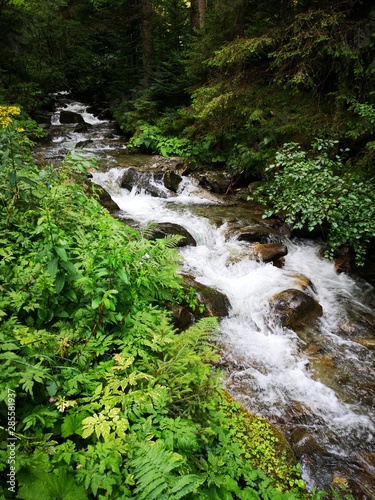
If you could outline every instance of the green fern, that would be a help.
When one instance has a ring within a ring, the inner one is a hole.
[[[192,492],[205,481],[204,477],[192,474],[187,474],[181,475],[185,459],[177,453],[166,450],[163,441],[140,443],[138,449],[138,456],[131,463],[137,487],[135,491],[137,500],[176,500],[182,498]]]

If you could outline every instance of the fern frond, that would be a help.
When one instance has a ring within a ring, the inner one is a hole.
[[[134,467],[134,476],[136,481],[137,487],[135,491],[138,500],[177,500],[182,498],[196,490],[205,480],[205,476],[201,476],[194,474],[186,474],[182,475],[182,467],[186,460],[180,455],[171,451],[166,450],[163,441],[151,442],[139,444],[138,457],[131,462],[132,467]]]
[[[166,247],[169,248],[177,248],[180,241],[184,239],[184,236],[176,234],[167,234],[163,240]]]
[[[179,499],[194,491],[199,486],[205,481],[205,477],[200,476],[192,474],[188,474],[190,475],[185,475],[178,479],[171,491],[175,499]]]
[[[153,238],[154,234],[158,228],[158,224],[156,221],[152,221],[145,226],[141,228],[140,229],[139,231],[142,237],[149,239]]]

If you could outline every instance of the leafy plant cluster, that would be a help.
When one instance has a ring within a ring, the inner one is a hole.
[[[165,157],[176,156],[181,156],[187,158],[193,158],[201,162],[207,161],[209,158],[211,162],[223,161],[223,157],[219,155],[215,156],[210,152],[211,140],[207,138],[201,141],[193,141],[185,137],[169,136],[163,133],[161,129],[156,125],[151,125],[147,123],[141,123],[137,128],[137,132],[132,136],[128,144],[129,151],[144,150],[148,152],[157,153]]]
[[[355,250],[357,263],[363,265],[367,244],[375,235],[375,212],[374,178],[368,179],[350,169],[345,162],[345,151],[337,151],[337,141],[316,139],[308,152],[296,143],[287,143],[276,153],[275,162],[266,168],[267,181],[258,188],[254,196],[263,203],[272,207],[265,211],[264,217],[268,217],[276,212],[281,211],[286,214],[286,222],[297,228],[302,228],[305,224],[309,230],[328,224],[329,257],[343,245],[349,245]]]
[[[85,163],[71,160],[57,169],[46,167],[40,170],[32,163],[13,113],[9,110],[12,121],[0,129],[2,147],[0,161],[0,335],[1,389],[0,466],[2,498],[15,497],[7,488],[8,458],[7,400],[9,389],[15,395],[16,429],[16,497],[24,500],[106,498],[169,499],[283,499],[304,498],[308,495],[295,462],[278,445],[268,425],[260,420],[247,418],[238,404],[226,399],[220,385],[219,376],[212,368],[218,356],[211,342],[217,327],[215,318],[204,319],[180,335],[174,329],[164,303],[185,299],[178,271],[178,254],[166,240],[149,241],[110,216],[94,197],[85,195],[85,176],[73,172],[85,171]]]

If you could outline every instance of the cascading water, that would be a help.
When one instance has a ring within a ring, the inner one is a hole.
[[[44,143],[42,147],[36,148],[36,151],[42,150],[43,157],[54,162],[64,159],[68,151],[76,149],[81,155],[97,158],[99,164],[117,164],[115,157],[117,158],[126,150],[126,144],[123,138],[115,128],[114,123],[106,119],[99,119],[92,113],[87,110],[88,106],[83,103],[72,100],[68,92],[59,92],[51,96],[55,102],[55,108],[50,118],[51,126],[47,132],[51,142],[49,146]],[[62,112],[70,112],[77,116],[81,117],[82,121],[78,122],[72,119],[71,123],[62,123],[60,118]]]
[[[93,181],[106,189],[123,212],[143,225],[152,221],[177,223],[189,231],[197,242],[197,247],[186,247],[180,250],[184,260],[184,269],[202,283],[223,292],[230,299],[231,307],[229,316],[221,321],[219,340],[223,354],[223,367],[226,373],[226,385],[229,391],[251,411],[262,415],[280,426],[287,435],[300,429],[322,450],[317,470],[308,463],[308,457],[302,457],[304,477],[309,486],[325,487],[336,474],[352,474],[374,449],[375,421],[371,405],[361,402],[360,389],[364,383],[370,387],[374,366],[373,353],[355,341],[340,336],[340,324],[347,320],[347,309],[355,307],[365,312],[372,308],[361,304],[371,292],[371,286],[334,271],[333,264],[319,257],[317,245],[306,242],[287,242],[289,254],[282,269],[252,260],[247,243],[227,236],[228,223],[218,226],[210,221],[210,213],[216,204],[211,195],[208,199],[186,177],[177,196],[165,199],[152,197],[135,188],[131,191],[120,188],[119,180],[124,170],[116,168],[104,173],[94,173]],[[269,299],[276,293],[296,286],[296,277],[302,275],[309,278],[313,284],[315,297],[323,307],[324,314],[317,327],[310,329],[307,338],[302,338],[292,331],[273,324],[269,309]],[[323,361],[306,354],[310,345],[317,345]],[[206,217],[196,215],[198,205],[205,205]],[[342,382],[346,376],[354,379],[344,387]],[[354,459],[356,463],[352,472],[347,464]],[[333,371],[325,376],[326,364]],[[354,380],[359,372],[362,378]]]
[[[375,354],[362,341],[374,335],[373,326],[362,318],[374,317],[373,290],[365,281],[336,273],[332,264],[320,257],[317,245],[306,241],[285,241],[289,251],[283,269],[252,259],[248,243],[230,236],[230,224],[247,224],[253,213],[226,206],[222,199],[200,188],[192,178],[184,177],[176,194],[166,192],[164,198],[151,196],[136,185],[131,191],[120,187],[120,180],[124,173],[124,165],[112,151],[109,159],[101,140],[94,137],[88,153],[106,159],[107,171],[93,172],[93,182],[105,188],[127,218],[144,225],[152,221],[177,223],[189,231],[198,245],[180,249],[184,270],[200,282],[226,294],[231,304],[229,316],[221,320],[219,342],[222,353],[221,367],[225,374],[226,388],[250,411],[265,417],[279,427],[291,442],[302,465],[304,478],[309,486],[325,487],[339,476],[348,477],[355,484],[355,498],[366,498],[366,483],[375,487],[375,418],[373,410]],[[270,312],[269,301],[272,296],[286,289],[297,288],[301,276],[310,283],[309,293],[323,306],[323,316],[315,326],[298,333],[276,324]],[[70,109],[84,114],[84,110],[73,102]],[[154,170],[150,168],[150,184],[159,185],[153,177]],[[92,126],[103,130],[109,124],[97,123]],[[108,168],[117,163],[123,167]],[[85,134],[90,138],[90,128]]]

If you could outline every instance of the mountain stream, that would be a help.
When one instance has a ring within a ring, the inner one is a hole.
[[[240,241],[231,228],[242,226],[259,226],[259,214],[253,204],[235,203],[227,197],[213,194],[200,187],[193,177],[183,176],[176,193],[168,192],[154,175],[154,158],[149,156],[133,156],[127,153],[126,144],[112,122],[93,116],[83,104],[70,100],[69,96],[60,93],[48,130],[50,140],[35,151],[48,162],[60,161],[72,148],[82,147],[81,154],[98,158],[98,169],[92,173],[94,183],[101,185],[118,205],[124,218],[129,218],[143,226],[153,221],[175,223],[185,228],[198,244],[180,249],[184,273],[194,276],[195,280],[225,294],[230,302],[229,316],[221,318],[219,340],[222,356],[220,367],[225,375],[224,383],[229,392],[251,412],[264,417],[281,429],[291,444],[302,467],[304,479],[309,487],[325,488],[340,478],[347,478],[355,498],[372,498],[367,489],[375,491],[375,421],[374,406],[375,384],[375,299],[373,287],[363,279],[336,272],[333,263],[321,258],[318,244],[310,240],[282,239],[289,250],[282,268],[252,258],[247,241]],[[323,315],[314,325],[298,333],[276,324],[270,312],[269,300],[277,293],[297,287],[301,276],[310,282],[309,294],[323,307]],[[121,187],[121,177],[130,166],[149,172],[150,182],[164,192],[163,197],[153,196],[139,186],[128,189]],[[60,110],[74,111],[83,117],[87,127],[60,124]]]

